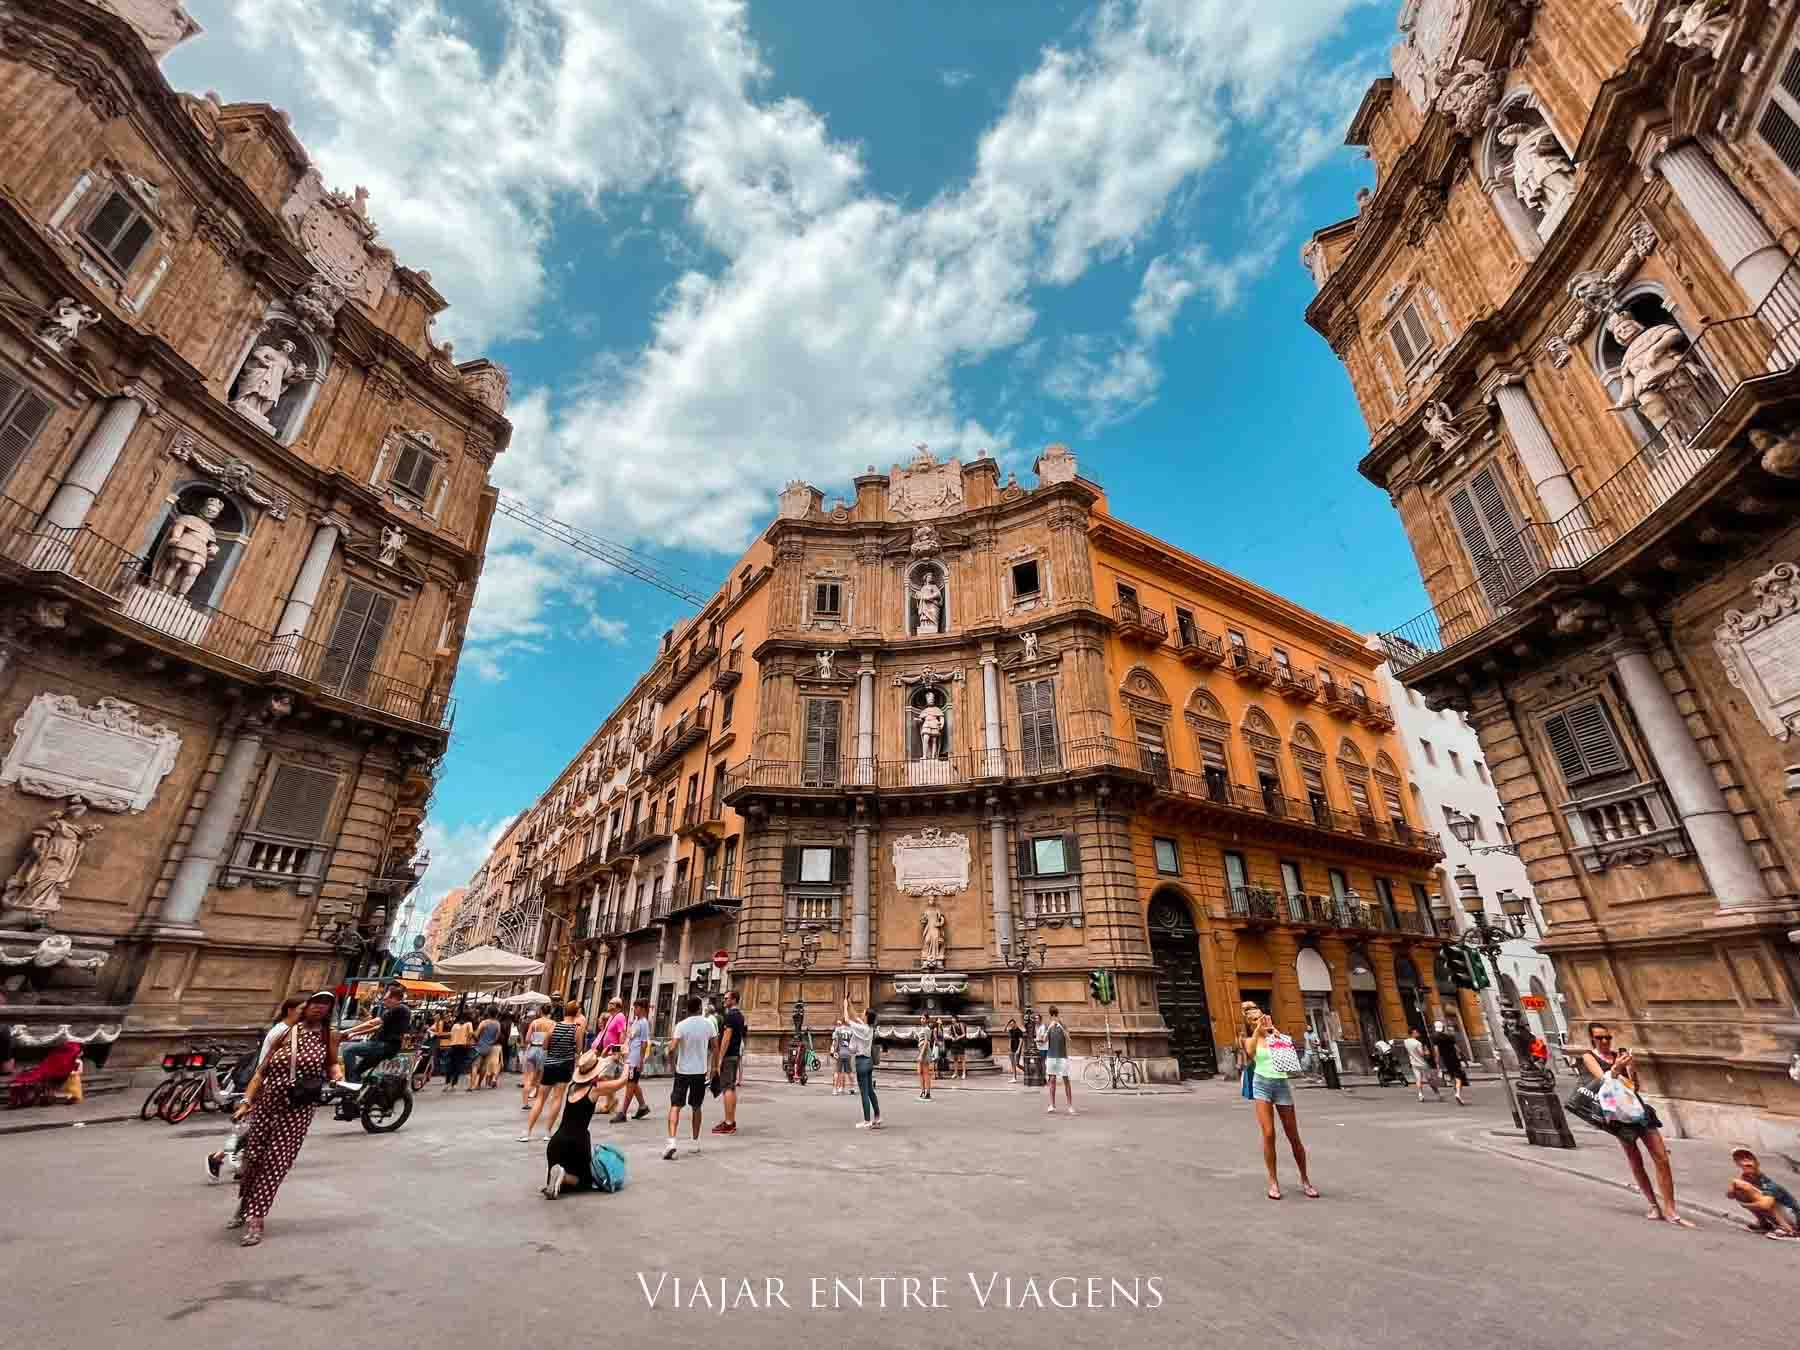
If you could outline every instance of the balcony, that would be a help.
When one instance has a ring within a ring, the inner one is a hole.
[[[1315,676],[1294,671],[1290,668],[1278,666],[1275,679],[1272,686],[1279,695],[1296,703],[1305,704],[1315,701],[1319,695],[1319,685]]]
[[[1345,717],[1353,718],[1357,711],[1357,706],[1350,686],[1334,681],[1321,681],[1319,702],[1330,711]]]
[[[675,762],[691,748],[705,741],[709,732],[705,718],[683,719],[659,738],[646,758],[645,771],[654,775]]]
[[[703,644],[694,648],[684,660],[678,660],[671,669],[656,693],[655,698],[666,705],[693,676],[716,658],[718,654],[717,637],[709,635],[703,640]]]
[[[229,861],[221,870],[220,885],[233,888],[246,882],[260,888],[294,887],[299,895],[311,895],[317,887],[332,849],[329,844],[312,841],[300,841],[275,835],[245,831],[239,837]]]
[[[737,912],[743,904],[742,895],[733,893],[736,887],[730,878],[721,879],[703,873],[689,881],[671,900],[668,912],[670,918],[683,917],[697,918],[717,913]]]
[[[741,682],[744,657],[742,648],[734,648],[725,653],[713,675],[711,686],[716,692],[725,693],[735,688]]]
[[[1687,835],[1659,779],[1582,795],[1560,807],[1574,844],[1574,856],[1586,872],[1602,872],[1615,865],[1640,865],[1661,857],[1686,858],[1692,850]]]
[[[627,830],[623,837],[620,852],[621,856],[640,856],[667,844],[672,836],[666,824],[653,817],[647,821],[641,822]]]
[[[1037,750],[980,751],[928,761],[893,761],[851,758],[801,761],[754,759],[742,762],[728,774],[722,805],[738,805],[741,794],[773,791],[834,794],[846,791],[960,790],[974,782],[1023,781],[1112,770],[1133,774],[1152,772],[1136,747],[1109,736],[1068,739]]]
[[[1230,655],[1230,670],[1232,675],[1241,682],[1258,687],[1267,687],[1275,683],[1279,671],[1271,656],[1233,645]]]
[[[1253,787],[1229,783],[1217,774],[1208,776],[1179,768],[1151,775],[1165,809],[1200,812],[1210,825],[1229,824],[1237,828],[1259,817],[1269,828],[1313,843],[1375,845],[1385,855],[1401,854],[1407,862],[1435,861],[1445,856],[1438,836],[1406,824],[1339,810],[1321,800],[1290,799],[1271,787]]]
[[[724,816],[725,810],[722,793],[686,803],[676,834],[683,839],[697,839],[704,846],[723,838],[726,828]]]
[[[1390,706],[1352,688],[1349,697],[1351,714],[1357,721],[1378,731],[1391,730],[1396,723]]]
[[[1555,638],[1552,610],[1612,593],[1665,588],[1686,559],[1703,575],[1718,555],[1717,533],[1724,527],[1753,534],[1786,527],[1792,512],[1766,498],[1792,471],[1779,459],[1787,444],[1779,441],[1762,455],[1741,437],[1755,415],[1800,391],[1800,266],[1791,257],[1786,271],[1754,311],[1706,325],[1670,374],[1633,407],[1650,433],[1640,452],[1563,515],[1549,522],[1528,522],[1471,563],[1475,580],[1382,637],[1393,670],[1422,680],[1440,675],[1481,651],[1531,645],[1525,631],[1539,627]],[[1732,510],[1742,518],[1721,528],[1704,508],[1735,488]]]
[[[1122,600],[1115,603],[1112,614],[1117,634],[1121,640],[1151,646],[1161,645],[1169,635],[1165,615],[1135,602]]]
[[[1177,626],[1176,654],[1188,666],[1199,669],[1212,669],[1221,664],[1225,657],[1223,641],[1215,635],[1187,624]]]

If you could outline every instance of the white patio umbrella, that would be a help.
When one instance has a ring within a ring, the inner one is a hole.
[[[548,995],[535,991],[528,991],[497,1000],[500,1006],[508,1007],[547,1004],[552,1001]]]
[[[544,963],[490,945],[486,945],[437,961],[434,966],[432,978],[462,988],[533,978],[543,973]]]

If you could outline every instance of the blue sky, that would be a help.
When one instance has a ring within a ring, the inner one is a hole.
[[[751,0],[186,0],[208,31],[165,63],[176,86],[284,107],[332,186],[366,185],[383,238],[452,300],[436,333],[509,366],[516,433],[495,480],[560,517],[713,581],[767,519],[782,481],[805,476],[833,496],[867,463],[884,468],[920,442],[968,457],[985,448],[1022,473],[1044,443],[1067,441],[1125,519],[1332,617],[1368,630],[1402,621],[1425,606],[1408,549],[1386,497],[1354,474],[1368,439],[1339,363],[1300,317],[1313,289],[1297,253],[1310,229],[1348,215],[1371,172],[1341,133],[1394,38],[1396,0],[1148,0],[818,5]],[[497,829],[551,778],[646,665],[681,603],[504,524],[495,533],[459,682],[460,716],[427,836],[436,860],[420,896],[427,904],[467,877]]]

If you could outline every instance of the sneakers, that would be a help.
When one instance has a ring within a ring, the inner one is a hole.
[[[1047,1109],[1047,1114],[1057,1114],[1057,1109],[1052,1103]]]
[[[737,1133],[736,1123],[722,1122],[712,1128],[711,1133],[717,1135],[729,1135]]]
[[[1066,1114],[1070,1116],[1075,1116],[1077,1113],[1076,1109],[1071,1105],[1066,1108]]]
[[[870,1128],[877,1130],[884,1128],[882,1120],[876,1119],[871,1123]]]
[[[518,1135],[518,1142],[527,1143],[532,1142],[532,1136],[529,1132]]]
[[[223,1153],[211,1153],[206,1156],[206,1165],[210,1182],[217,1183],[222,1180],[222,1168],[224,1157]]]
[[[688,1147],[686,1151],[690,1156],[698,1156],[702,1150],[697,1142]]]
[[[662,1155],[665,1160],[674,1160],[678,1154],[678,1145],[671,1139],[667,1145]]]
[[[865,1121],[855,1123],[854,1129],[867,1129],[872,1128],[872,1122]]]
[[[646,1106],[641,1105],[637,1111],[632,1115],[631,1119],[635,1121],[643,1119],[651,1114],[650,1109]]]
[[[612,1123],[625,1123],[627,1119],[626,1115],[622,1113],[618,1113],[608,1117]]]
[[[560,1165],[555,1165],[550,1168],[547,1181],[541,1191],[547,1199],[556,1199],[560,1194],[566,1169]]]

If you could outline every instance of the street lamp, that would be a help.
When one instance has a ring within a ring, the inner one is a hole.
[[[1539,1066],[1530,1051],[1532,1038],[1521,1010],[1514,1005],[1500,976],[1499,959],[1506,941],[1523,936],[1525,900],[1509,891],[1501,894],[1503,913],[1499,924],[1490,920],[1474,873],[1465,865],[1457,867],[1454,876],[1461,904],[1469,925],[1457,935],[1455,907],[1441,894],[1432,896],[1431,907],[1441,933],[1483,954],[1495,973],[1495,997],[1500,1006],[1501,1026],[1496,1028],[1487,1006],[1483,1005],[1515,1125],[1524,1129],[1529,1143],[1573,1149],[1575,1142],[1549,1070]],[[1514,1049],[1519,1065],[1519,1083],[1516,1091],[1497,1047],[1502,1036]]]
[[[1502,854],[1514,857],[1521,856],[1518,846],[1509,842],[1496,845],[1472,846],[1476,833],[1476,821],[1470,816],[1449,808],[1449,825],[1454,836],[1474,855]]]
[[[820,939],[816,930],[806,928],[801,931],[797,944],[790,947],[790,939],[784,935],[780,940],[779,953],[782,964],[802,978],[792,1012],[795,1042],[804,1054],[804,1022],[805,1010],[803,976],[818,961],[820,948]]]
[[[1042,968],[1046,962],[1049,943],[1040,939],[1034,946],[1028,938],[1017,940],[1009,939],[1002,942],[1000,952],[1002,961],[1014,972],[1017,979],[1019,1004],[1023,1010],[1022,1060],[1024,1072],[1024,1083],[1028,1088],[1045,1085],[1042,1057],[1038,1053],[1035,1035],[1037,1020],[1036,1010],[1028,1005],[1026,978],[1031,972]]]

